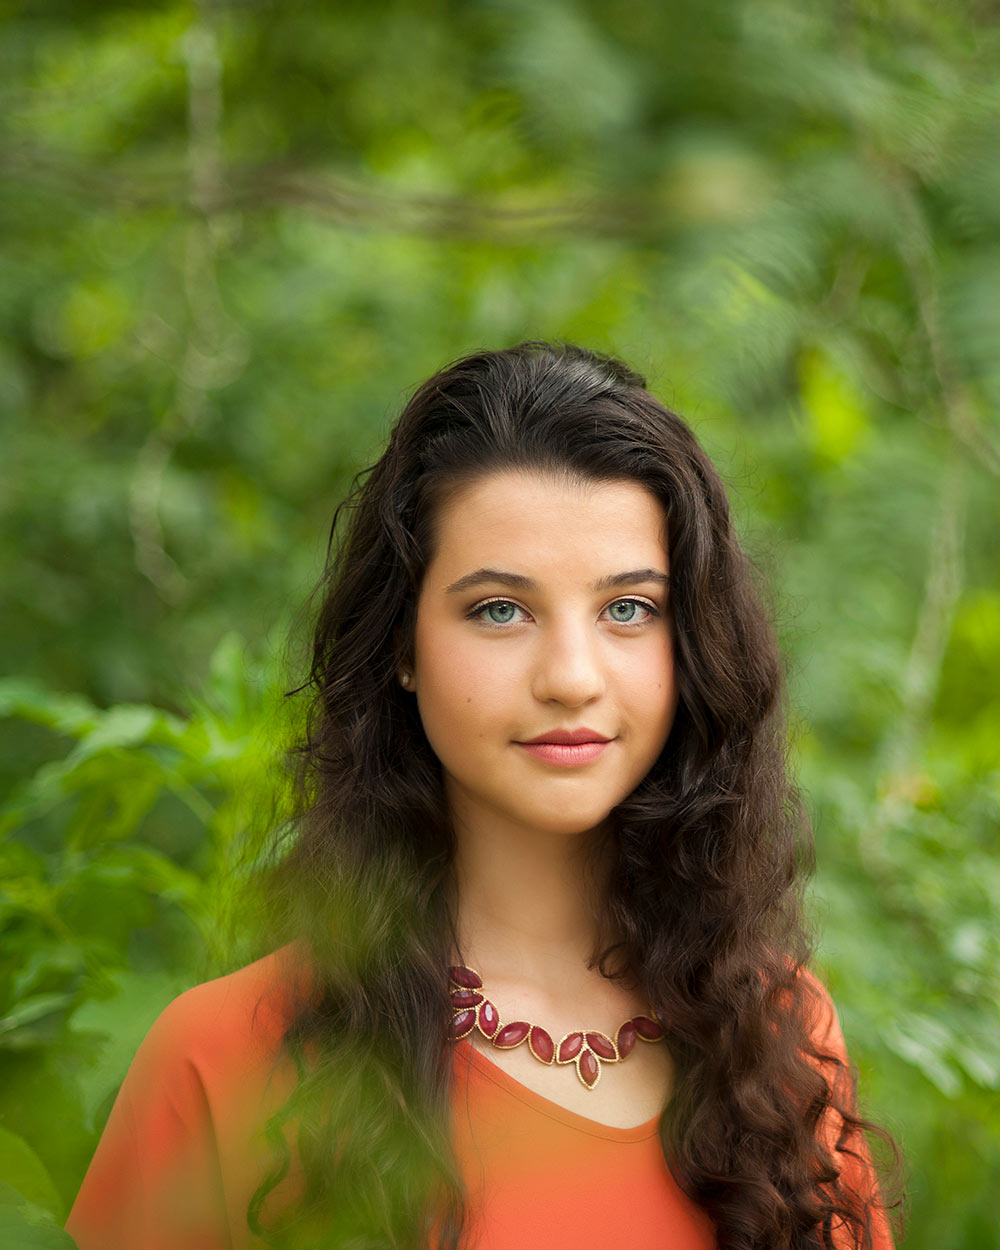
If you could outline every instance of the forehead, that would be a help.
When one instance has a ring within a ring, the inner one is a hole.
[[[436,518],[434,551],[427,574],[447,578],[483,565],[536,575],[561,569],[584,570],[596,577],[629,568],[649,567],[667,570],[666,515],[660,502],[647,488],[632,480],[597,481],[564,474],[537,471],[509,471],[486,475],[464,485],[441,504]]]

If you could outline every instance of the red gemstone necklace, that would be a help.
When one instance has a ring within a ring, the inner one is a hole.
[[[664,1039],[663,1027],[648,1015],[637,1015],[622,1023],[613,1039],[603,1032],[592,1030],[570,1031],[556,1044],[546,1029],[523,1020],[502,1023],[497,1008],[486,997],[481,976],[469,967],[453,966],[449,968],[453,1014],[448,1035],[454,1042],[469,1037],[475,1029],[497,1049],[510,1050],[526,1042],[532,1055],[543,1064],[575,1065],[578,1078],[587,1089],[594,1089],[600,1078],[603,1064],[623,1061],[635,1047],[636,1041],[657,1042]]]

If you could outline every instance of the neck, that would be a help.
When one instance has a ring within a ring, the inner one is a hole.
[[[554,976],[579,977],[607,938],[602,926],[602,901],[607,878],[606,855],[602,855],[603,837],[598,831],[569,837],[514,827],[497,828],[488,821],[458,823],[455,869],[458,929],[462,958],[487,974],[497,971],[527,980],[548,980]]]

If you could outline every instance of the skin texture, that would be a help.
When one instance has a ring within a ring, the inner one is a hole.
[[[635,986],[602,978],[590,959],[605,940],[597,921],[605,884],[599,832],[611,809],[630,793],[649,770],[668,738],[676,704],[668,599],[664,513],[658,501],[636,482],[594,482],[536,473],[502,473],[482,478],[451,498],[437,516],[435,549],[419,597],[409,690],[415,693],[427,738],[443,766],[445,789],[455,827],[458,918],[462,957],[481,972],[504,1018],[542,1022],[556,1038],[584,1025],[614,1034],[620,1022],[647,1007]],[[627,1128],[647,1121],[662,1109],[671,1083],[670,1056],[665,1046],[643,1046],[591,1091],[582,1088],[571,1068],[544,1068],[523,1047],[504,1053],[472,1037],[492,1062],[543,1096],[601,1123]],[[566,767],[532,754],[520,744],[550,731],[584,726],[610,740],[597,756]],[[516,575],[534,584],[514,587],[492,576],[452,590],[482,569]],[[641,577],[616,587],[601,586],[601,579],[638,571]]]

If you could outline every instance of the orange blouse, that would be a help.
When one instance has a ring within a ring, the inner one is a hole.
[[[276,987],[295,983],[287,948],[235,973],[185,992],[164,1011],[137,1052],[66,1225],[81,1250],[257,1250],[265,1245],[247,1228],[247,1205],[274,1158],[261,1127],[289,1095],[295,1077],[279,1056],[290,996]],[[471,1245],[477,1250],[577,1250],[581,1245],[628,1246],[630,1250],[716,1250],[710,1219],[680,1191],[665,1163],[655,1119],[630,1129],[612,1128],[569,1111],[526,1088],[464,1041],[455,1047],[452,1104],[452,1136],[467,1189]],[[842,1052],[843,1046],[832,1005],[823,1031],[825,1043]],[[272,1202],[291,1201],[297,1184],[293,1174],[272,1194]],[[893,1250],[887,1227],[878,1225],[874,1250]],[[854,1178],[874,1193],[870,1175]]]

